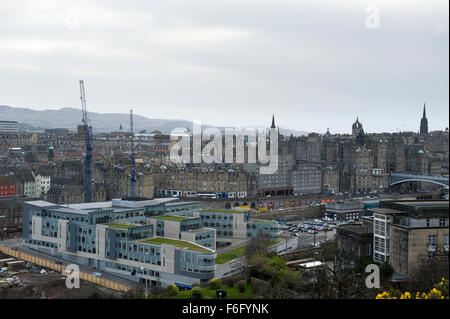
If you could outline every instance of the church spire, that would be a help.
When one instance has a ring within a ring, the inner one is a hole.
[[[273,113],[272,122],[271,128],[276,128],[275,123],[274,115]]]
[[[423,116],[421,120],[420,127],[420,135],[424,135],[428,134],[428,121],[426,117],[426,107],[424,102],[423,115]]]

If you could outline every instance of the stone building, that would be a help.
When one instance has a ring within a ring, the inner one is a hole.
[[[433,257],[438,249],[448,252],[449,238],[449,205],[448,201],[380,201],[380,208],[375,208],[371,210],[374,217],[374,260],[382,262],[389,262],[397,273],[413,276],[419,265],[422,258]]]
[[[292,172],[292,186],[295,194],[318,194],[322,192],[322,173],[321,168],[319,164],[296,164]]]
[[[361,135],[364,134],[363,126],[362,125],[359,121],[358,116],[356,120],[356,121],[352,126],[352,135],[355,136]]]
[[[323,178],[322,187],[323,185],[322,192],[327,193],[335,193],[339,192],[340,188],[339,187],[339,173],[338,169],[336,165],[329,165],[324,168],[322,174]]]
[[[357,262],[362,258],[371,258],[373,250],[373,229],[364,224],[344,224],[337,227],[336,234],[337,249],[340,253],[341,261],[341,269],[345,270],[354,267]]]
[[[217,167],[213,168],[199,167],[184,167],[180,168],[173,166],[161,168],[152,172],[155,177],[155,190],[162,195],[166,195],[169,193],[173,195],[186,196],[195,196],[200,193],[219,193],[250,194],[252,190],[251,175],[240,168],[221,168]]]

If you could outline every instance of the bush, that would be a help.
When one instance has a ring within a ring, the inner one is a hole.
[[[167,294],[170,296],[176,296],[178,294],[178,290],[177,286],[172,284],[167,287]]]
[[[227,286],[231,288],[234,286],[234,279],[232,277],[228,277],[228,278],[223,279],[223,285]]]
[[[203,294],[202,293],[202,289],[199,287],[193,287],[191,291],[192,297],[194,299],[201,299]]]
[[[244,280],[239,280],[241,281],[237,282],[238,291],[241,293],[245,292],[246,285],[246,281]]]
[[[214,278],[209,282],[209,286],[211,290],[212,289],[215,290],[220,289],[222,288],[222,284],[220,279],[218,278]]]

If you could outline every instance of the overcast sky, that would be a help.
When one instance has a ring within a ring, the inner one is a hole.
[[[211,125],[238,126],[270,125],[273,112],[278,126],[299,130],[324,133],[329,126],[331,132],[349,133],[357,115],[366,132],[409,130],[418,131],[425,102],[430,130],[442,130],[448,127],[449,106],[449,33],[448,0],[419,1],[413,0],[352,1],[348,0],[164,0],[157,1],[120,0],[0,0],[0,104],[38,109],[80,108],[78,80],[85,79],[88,111],[128,113],[130,108],[137,114],[152,118],[198,120]],[[379,28],[367,28],[376,25],[376,11],[371,4],[379,9]]]

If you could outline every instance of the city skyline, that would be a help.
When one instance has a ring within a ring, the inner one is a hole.
[[[331,135],[342,135],[351,134],[351,126],[349,121],[348,129],[344,132],[334,131],[332,127],[327,127],[326,132],[316,131],[302,131],[298,128],[285,126],[281,122],[281,126],[277,120],[276,125],[282,135],[290,135],[291,133],[296,136],[312,133],[323,135],[329,131]],[[420,133],[420,125],[422,117],[417,120],[417,127],[410,129],[406,128],[403,124],[401,128],[398,122],[396,131],[366,131],[367,134],[394,133],[411,132]],[[249,128],[264,127],[268,128],[269,126],[267,121],[266,125],[252,125],[249,122],[249,126],[239,128]],[[23,108],[26,109],[30,109],[34,111],[57,111],[62,109],[55,110],[47,109],[43,109]],[[431,126],[430,132],[435,131],[443,131],[448,129],[449,127],[433,129],[432,124]],[[69,126],[65,125],[60,125],[61,128],[76,129],[76,125]],[[97,127],[95,127],[95,121],[91,121],[94,126],[94,131],[100,132],[109,131],[103,129],[99,131]],[[7,120],[18,121],[16,122],[22,123],[19,118],[20,116],[16,118],[10,118],[10,115]],[[169,120],[178,121],[182,119],[160,119],[146,118],[150,120]],[[91,113],[95,113],[99,115],[111,115],[112,113],[102,113],[91,111],[88,112]],[[354,119],[352,123],[358,121],[365,127],[357,114],[355,121]],[[120,124],[125,130],[129,129],[128,123]],[[238,126],[232,125],[228,126],[221,126],[221,128],[235,128]],[[127,113],[113,113],[117,115],[130,116]],[[205,126],[210,127],[210,123],[203,123],[197,123]],[[276,117],[274,112],[272,115],[272,120]],[[422,113],[425,108],[426,103],[422,107]],[[33,125],[24,121],[25,124]],[[428,114],[425,119],[429,119]],[[44,125],[38,127],[45,128]],[[146,129],[146,131],[150,131],[152,129]],[[140,114],[135,114],[139,116],[143,116]]]
[[[198,0],[187,6],[179,1],[160,2],[156,1],[145,4],[112,2],[50,1],[38,6],[29,1],[3,2],[0,6],[0,58],[0,70],[3,75],[0,84],[1,104],[36,109],[80,108],[77,81],[85,79],[88,111],[103,113],[127,113],[131,107],[138,114],[149,118],[184,119],[219,126],[266,126],[273,112],[280,127],[324,134],[328,127],[332,133],[350,133],[351,125],[358,116],[366,132],[419,131],[423,103],[427,103],[429,130],[444,130],[448,126],[448,1],[427,3],[415,1],[404,4],[399,1],[378,1],[380,28],[367,28],[366,21],[372,12],[368,2],[346,1],[337,6],[330,2],[319,6],[311,1],[264,1],[257,8],[252,1],[207,2]]]

